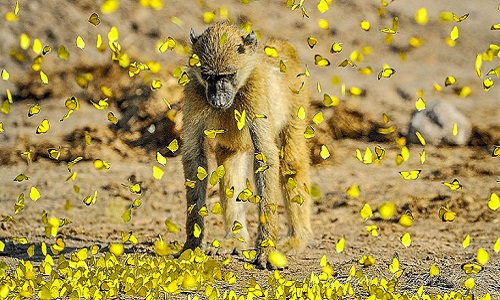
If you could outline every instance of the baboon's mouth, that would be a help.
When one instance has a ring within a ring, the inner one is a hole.
[[[227,109],[232,106],[233,102],[233,96],[229,94],[211,94],[213,95],[208,94],[207,97],[207,101],[208,103],[212,108],[224,110]]]

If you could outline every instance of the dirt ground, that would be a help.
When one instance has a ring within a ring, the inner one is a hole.
[[[105,15],[94,1],[20,1],[19,19],[14,22],[1,21],[0,68],[9,71],[10,79],[0,81],[2,103],[7,98],[6,89],[11,90],[14,101],[8,114],[0,113],[4,131],[0,135],[0,220],[13,215],[13,220],[0,222],[0,240],[6,244],[0,258],[13,268],[21,258],[40,262],[43,257],[38,251],[29,259],[26,252],[29,245],[55,242],[45,236],[41,215],[44,210],[51,216],[70,219],[72,223],[60,229],[68,251],[96,244],[105,246],[121,240],[121,232],[133,232],[139,241],[137,245],[127,245],[126,249],[154,255],[153,244],[159,234],[174,246],[184,241],[185,203],[180,150],[173,155],[166,147],[175,138],[182,143],[180,118],[182,89],[172,75],[173,69],[186,64],[187,57],[179,46],[175,51],[157,52],[158,43],[171,36],[181,45],[187,45],[190,27],[200,33],[207,25],[203,19],[203,12],[215,12],[217,20],[221,20],[221,7],[227,8],[229,19],[239,23],[249,22],[264,40],[269,37],[286,38],[297,46],[301,58],[309,69],[314,113],[321,110],[325,117],[311,142],[312,180],[321,193],[314,200],[313,216],[314,240],[303,254],[288,257],[289,266],[281,273],[299,280],[322,270],[318,262],[324,254],[340,278],[364,255],[373,255],[376,265],[364,268],[365,274],[390,278],[388,266],[397,252],[404,272],[399,282],[399,291],[414,294],[422,284],[428,292],[445,293],[465,289],[464,281],[474,276],[476,285],[471,292],[478,297],[488,292],[497,299],[500,295],[500,260],[493,247],[500,235],[498,211],[490,211],[487,204],[492,193],[500,194],[500,158],[491,156],[493,146],[500,144],[500,116],[498,86],[487,92],[482,89],[485,73],[499,65],[499,57],[483,62],[481,79],[474,70],[475,56],[499,41],[499,31],[489,30],[492,25],[500,22],[499,1],[395,1],[383,8],[380,1],[352,0],[334,0],[326,13],[319,13],[316,0],[303,2],[310,18],[304,18],[300,11],[287,8],[284,1],[258,0],[243,5],[240,1],[165,1],[163,8],[156,10],[142,6],[134,1],[124,1],[115,12]],[[409,144],[410,158],[398,166],[394,159],[400,150],[395,138],[405,135],[420,90],[425,100],[440,99],[452,103],[469,118],[474,128],[471,142],[465,146]],[[110,60],[111,51],[98,52],[94,44],[98,32],[105,38],[112,25],[117,27],[123,52],[130,56],[130,61],[157,62],[162,68],[156,73],[146,71],[130,79],[128,71]],[[19,37],[23,32],[53,48],[43,59],[42,69],[49,76],[49,84],[42,84],[38,73],[31,68],[35,53],[19,48]],[[241,279],[254,277],[261,282],[266,282],[269,270],[244,270],[242,256],[235,256],[229,267]],[[386,150],[382,164],[364,164],[356,158],[356,149],[374,148],[378,144]],[[490,260],[478,274],[465,274],[461,265],[474,262],[478,248],[488,250]],[[123,223],[122,214],[138,196],[130,193],[127,186],[140,181],[142,188],[142,205],[133,211],[131,222]],[[210,214],[205,218],[209,228],[205,242],[223,238],[222,217]],[[354,51],[361,51],[367,45],[372,49],[356,67],[336,67]],[[157,150],[168,158],[161,181],[153,178]],[[73,95],[79,99],[81,108],[64,121],[59,121],[66,113],[65,100]],[[388,201],[396,203],[396,213],[388,220],[381,219],[376,207]],[[91,103],[103,98],[102,85],[112,89],[108,109],[98,110]],[[386,35],[378,29],[391,27],[396,15],[400,26],[392,44],[385,43]],[[457,216],[453,222],[442,222],[437,212],[447,203]],[[442,11],[450,11],[459,16],[469,13],[469,17],[460,23],[439,19]],[[416,24],[414,16],[421,7],[426,7],[430,19],[426,25]],[[398,218],[409,209],[414,217],[413,226],[406,228],[398,224]],[[84,159],[72,167],[77,173],[76,181],[68,180],[67,163],[80,155]],[[323,92],[340,98],[339,107],[323,107]],[[391,78],[376,79],[384,63],[397,70]],[[90,72],[94,77],[85,88],[78,86],[74,77]],[[454,48],[444,42],[455,25],[460,29]],[[365,222],[359,212],[366,202],[373,208],[374,216]],[[14,216],[14,205],[21,193],[26,195],[25,209]],[[421,170],[418,180],[403,180],[399,171]],[[313,63],[316,53],[330,60],[331,66],[320,68]],[[37,127],[46,117],[52,127],[46,134],[35,134]],[[100,171],[92,166],[95,159],[101,159],[111,164],[110,170]],[[211,187],[207,199],[209,210],[218,201],[217,189]],[[57,58],[57,48],[64,44],[71,53],[67,61]],[[16,1],[2,1],[0,15],[13,11]],[[462,190],[454,191],[442,184],[457,178],[463,186]],[[358,96],[340,93],[343,83],[347,89],[358,87],[364,91]],[[97,190],[98,196],[95,205],[87,206],[81,200]],[[180,227],[179,233],[167,232],[164,223],[167,218]],[[379,127],[396,126],[396,131],[388,135],[373,134]],[[27,197],[33,185],[40,191],[41,198],[34,203]],[[49,159],[46,149],[60,147],[60,160]],[[361,192],[358,198],[347,197],[346,190],[356,184]],[[87,21],[93,11],[99,14],[102,23],[95,27]],[[41,107],[40,114],[27,118],[29,107],[37,102]],[[319,149],[324,143],[332,155],[324,161],[319,156]],[[364,228],[376,224],[380,229],[378,237],[371,236]],[[342,53],[329,53],[332,42],[342,42]],[[411,246],[406,248],[399,239],[407,231],[411,236]],[[150,90],[151,79],[160,79],[164,85],[158,90]],[[340,238],[345,238],[345,250],[337,254],[335,246]],[[410,37],[422,38],[423,44],[416,48],[409,45]],[[77,35],[87,41],[84,50],[75,47]],[[306,43],[309,36],[317,38],[319,43],[311,50]],[[106,119],[111,110],[120,121],[115,126]],[[467,97],[459,97],[458,92],[467,85],[472,91]],[[439,277],[429,276],[431,264],[440,268]],[[362,30],[359,25],[364,19],[372,23],[369,31]],[[445,78],[451,75],[457,79],[454,85],[445,87]],[[255,229],[257,220],[250,207],[250,228]],[[24,246],[12,239],[25,236],[30,242]],[[365,77],[358,70],[370,66],[374,71]],[[318,19],[328,20],[329,29],[320,29]],[[19,182],[12,180],[22,172],[30,179]],[[15,61],[12,50],[24,56],[25,61]],[[465,249],[461,243],[468,234],[472,240]],[[419,155],[425,147],[426,163],[421,164]],[[85,130],[93,138],[90,145],[85,144]],[[390,124],[384,125],[382,113],[389,115]],[[31,151],[31,163],[26,163],[25,151]],[[435,91],[435,82],[442,86],[443,91]],[[332,77],[339,79],[341,84],[332,84]],[[163,102],[163,97],[171,103],[171,109]],[[315,91],[319,82],[322,92]],[[285,231],[285,216],[281,224]]]

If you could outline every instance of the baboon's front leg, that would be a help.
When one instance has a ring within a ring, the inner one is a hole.
[[[261,196],[259,204],[259,217],[258,236],[256,241],[256,245],[260,250],[258,262],[262,266],[269,265],[267,258],[269,251],[273,249],[277,241],[278,229],[278,215],[277,211],[278,199],[280,189],[279,182],[279,150],[276,144],[275,138],[271,129],[266,126],[270,126],[269,122],[265,122],[268,120],[263,120],[264,122],[257,123],[253,123],[250,130],[256,153],[263,153],[266,157],[265,161],[254,158],[255,179],[257,194]],[[261,168],[266,164],[268,168]]]
[[[207,170],[207,162],[203,131],[198,132],[194,130],[186,130],[183,148],[183,155],[182,159],[185,177],[185,179],[195,183],[194,187],[186,186],[187,209],[186,226],[186,241],[182,250],[193,249],[200,246],[204,235],[204,222],[203,217],[199,214],[199,210],[205,205],[206,195],[207,179],[200,181],[197,177],[198,167],[200,166]]]
[[[246,203],[237,201],[238,195],[247,188],[246,183],[249,174],[251,153],[246,152],[236,151],[219,145],[216,150],[217,165],[223,165],[225,170],[225,174],[220,183],[219,190],[220,201],[223,208],[224,223],[226,235],[222,246],[228,249],[224,249],[230,251],[235,249],[240,250],[248,248],[247,244],[249,240],[249,235],[247,227],[245,207]],[[238,233],[233,232],[233,225],[238,222],[244,226]]]
[[[288,175],[280,177],[284,197],[285,207],[289,223],[289,230],[287,240],[280,244],[280,250],[289,253],[293,252],[297,253],[302,251],[307,245],[312,235],[310,220],[312,201],[311,197],[306,189],[310,189],[309,168],[309,150],[307,146],[306,141],[302,134],[304,126],[297,121],[296,124],[291,123],[283,133],[282,138],[284,147],[283,156],[280,162],[281,166],[281,172]]]

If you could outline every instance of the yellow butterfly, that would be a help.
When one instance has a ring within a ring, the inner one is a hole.
[[[47,75],[41,70],[40,69],[40,73],[39,73],[41,81],[43,82],[41,83],[47,84],[49,83],[49,79]]]
[[[492,151],[492,156],[495,157],[500,157],[500,146],[496,145],[495,145]]]
[[[61,45],[58,49],[58,57],[63,60],[68,60],[70,55],[70,53],[65,46]]]
[[[194,228],[193,235],[197,238],[199,238],[202,232],[202,230],[200,226],[198,226],[200,225],[196,223],[194,224]]]
[[[173,50],[175,47],[177,43],[176,42],[172,37],[167,37],[165,41],[160,45],[158,49],[159,49],[160,52],[163,53],[168,50]]]
[[[280,60],[280,64],[279,68],[281,73],[285,73],[287,69],[287,68],[284,62],[282,61],[284,60]]]
[[[378,132],[381,134],[386,135],[390,134],[396,131],[396,126],[392,125],[394,126],[391,126],[387,128],[378,128]]]
[[[178,78],[178,83],[180,86],[184,86],[188,83],[189,83],[190,80],[187,74],[188,73],[183,72],[179,79]]]
[[[245,258],[250,261],[254,261],[256,259],[258,252],[256,249],[251,249],[249,250],[243,250],[242,253]]]
[[[267,161],[267,159],[264,153],[262,152],[257,152],[259,153],[255,153],[255,159],[261,162],[266,163]]]
[[[365,164],[371,164],[373,161],[373,155],[369,147],[367,147],[363,156],[361,154],[361,150],[357,149],[356,150],[356,158],[361,162]]]
[[[408,232],[406,233],[402,236],[401,237],[400,239],[402,243],[406,248],[410,247],[411,243],[411,237],[409,233]]]
[[[180,230],[177,225],[170,220],[168,219],[166,219],[164,223],[166,227],[167,231],[172,233],[179,232]]]
[[[483,87],[484,91],[489,91],[494,85],[494,81],[491,79],[492,78],[488,76],[483,79]]]
[[[123,243],[130,242],[134,244],[137,244],[138,242],[137,238],[130,230],[130,232],[126,234],[127,233],[121,232],[122,242]]]
[[[320,125],[324,120],[323,114],[321,111],[317,113],[313,116],[312,120],[316,125]]]
[[[336,243],[335,249],[336,247],[336,252],[339,253],[343,252],[345,245],[345,240],[346,239],[342,238]]]
[[[173,139],[169,144],[167,147],[167,149],[168,149],[173,153],[175,153],[179,148],[179,144],[177,139]]]
[[[431,264],[430,271],[430,276],[438,276],[439,274],[439,268],[433,264],[432,266]]]
[[[242,130],[246,123],[246,110],[244,110],[240,113],[236,108],[234,111],[234,115],[237,122],[237,126],[238,130]]]
[[[270,57],[276,58],[277,56],[278,58],[278,53],[276,49],[276,48],[268,46],[265,46],[264,50],[266,55]]]
[[[117,124],[118,123],[118,119],[117,118],[114,114],[114,113],[110,111],[109,113],[108,111],[107,117],[110,122],[114,124]]]
[[[209,139],[214,139],[218,134],[225,133],[226,131],[226,129],[208,129],[203,132]]]
[[[130,186],[129,187],[130,192],[136,194],[140,194],[142,193],[142,189],[140,183],[136,183]]]
[[[308,46],[312,49],[313,49],[318,42],[319,41],[315,38],[311,36],[310,35],[307,39]]]
[[[77,163],[83,159],[84,158],[80,156],[78,157],[73,160],[69,162],[68,161],[67,167],[69,172],[72,172],[72,167]]]
[[[41,106],[37,103],[32,105],[31,105],[29,109],[28,116],[28,117],[32,117],[34,115],[38,114],[40,112],[41,108]]]
[[[268,257],[268,261],[271,265],[277,269],[282,269],[286,267],[287,263],[287,259],[285,255],[278,251],[274,250],[273,250],[269,253]]]
[[[140,207],[142,203],[142,199],[138,198],[139,199],[136,199],[132,202],[131,207],[131,208],[135,208],[133,209]]]
[[[232,229],[233,234],[237,234],[243,229],[243,225],[239,222],[235,220],[233,224]]]
[[[441,207],[439,210],[438,214],[440,219],[444,222],[451,222],[455,220],[456,216],[456,214],[449,208],[449,204],[447,203],[446,202],[445,206]]]
[[[53,254],[57,254],[62,251],[63,251],[66,245],[62,237],[58,237],[56,240],[55,244],[52,245],[51,248],[55,253]]]
[[[487,251],[483,248],[479,248],[477,251],[477,253],[476,260],[479,264],[484,266],[488,261],[489,259],[489,255]]]
[[[46,151],[48,151],[48,154],[49,158],[56,160],[58,160],[60,156],[61,152],[60,154],[60,146],[58,149],[54,148],[50,148]]]
[[[373,213],[372,209],[368,203],[365,203],[363,207],[360,212],[361,217],[365,220],[365,221],[371,217],[372,217]]]
[[[216,185],[222,178],[226,174],[226,170],[224,167],[224,165],[220,165],[210,175],[210,184],[212,185]]]
[[[95,204],[95,201],[96,203],[98,193],[97,190],[94,193],[94,195],[89,195],[83,199],[84,204],[88,206],[93,205],[91,204]]]
[[[387,201],[379,206],[377,209],[379,213],[381,218],[384,220],[390,220],[396,212],[397,208],[396,204],[392,201]]]
[[[322,145],[321,148],[320,153],[320,157],[325,160],[326,159],[329,157],[330,157],[330,153],[327,147],[325,146],[327,145]]]
[[[452,85],[456,82],[456,78],[453,76],[447,76],[445,80],[445,85],[446,87]]]
[[[488,207],[492,210],[494,211],[498,209],[500,206],[500,198],[496,193],[492,193],[490,197],[490,199],[488,203]]]
[[[372,225],[370,226],[365,226],[366,231],[372,235],[373,236],[377,237],[379,235],[378,230],[379,232],[379,227],[376,225]]]
[[[25,206],[25,198],[24,193],[21,193],[18,199],[14,205],[14,214],[17,214],[23,210],[24,210]]]
[[[342,43],[334,42],[330,48],[330,52],[333,53],[337,53],[341,52],[343,47],[342,48]]]
[[[81,36],[77,36],[76,41],[76,46],[81,49],[84,49],[86,45],[86,44],[82,37]]]
[[[100,159],[95,159],[93,163],[95,169],[98,170],[108,170],[110,168],[110,164],[109,163],[104,161]]]
[[[470,244],[471,240],[471,238],[469,234],[467,235],[466,236],[462,242],[462,246],[463,248],[467,248]]]
[[[201,181],[203,181],[208,175],[208,174],[204,167],[198,166],[197,171],[197,178]]]
[[[44,119],[41,124],[37,127],[36,133],[38,134],[42,134],[47,132],[50,128],[50,124],[48,120],[46,119]]]
[[[418,112],[419,111],[424,110],[426,106],[425,103],[424,99],[421,97],[419,97],[415,103],[415,106]]]
[[[391,264],[389,265],[389,269],[391,273],[394,273],[398,271],[400,266],[399,258],[397,253],[394,253],[393,259]]]
[[[315,61],[315,64],[320,67],[330,66],[330,61],[327,59],[318,54],[317,53],[314,57]]]
[[[360,264],[366,267],[367,266],[371,266],[375,264],[375,259],[370,255],[363,255],[358,261]]]
[[[462,190],[463,186],[459,181],[458,179],[454,179],[451,183],[449,182],[442,182],[442,184],[443,184],[451,189],[451,190],[456,191]]]
[[[99,25],[101,21],[97,13],[96,14],[95,12],[91,14],[88,20],[89,22],[90,23],[95,26]]]
[[[358,66],[351,60],[349,59],[345,59],[337,66],[340,67],[346,67],[348,65],[354,68],[354,67]]]
[[[30,179],[29,178],[29,177],[22,173],[18,175],[14,178],[14,181],[20,182],[26,180]]]
[[[421,170],[413,170],[411,171],[401,171],[399,172],[404,180],[416,180],[421,172]]]
[[[379,72],[377,77],[379,81],[382,78],[389,78],[396,73],[396,70],[392,68],[384,68]]]
[[[305,112],[305,110],[303,106],[300,106],[298,110],[297,115],[299,119],[304,120],[306,115]]]
[[[313,127],[311,126],[307,126],[304,132],[304,137],[307,139],[313,138],[315,135],[315,131]]]
[[[221,202],[216,202],[212,208],[211,212],[216,215],[221,215],[223,211],[222,206],[220,203]]]
[[[346,196],[349,198],[354,199],[359,197],[361,192],[359,186],[357,185],[353,185],[349,187],[346,192]]]
[[[379,145],[377,145],[374,150],[378,160],[382,160],[385,155],[385,149],[383,148]]]
[[[414,220],[413,214],[412,214],[411,210],[408,209],[400,218],[398,222],[401,225],[405,227],[409,227],[413,225],[412,224]]]
[[[185,186],[190,188],[194,188],[196,184],[196,182],[188,179],[187,178],[184,184]]]
[[[424,138],[421,133],[417,131],[416,133],[415,131],[415,134],[422,145],[425,146],[426,144],[426,142]]]
[[[462,270],[467,274],[477,274],[483,270],[483,266],[479,264],[473,263],[465,263],[461,265]]]
[[[198,55],[194,53],[193,53],[189,59],[189,65],[192,67],[197,66],[197,67],[201,66],[201,63]]]
[[[289,88],[293,93],[298,94],[299,94],[301,90],[302,90],[304,86],[304,82],[303,81],[298,89],[295,89],[289,86]]]
[[[459,17],[453,13],[452,12],[452,17],[455,22],[460,22],[468,18],[469,14],[469,13],[464,14],[464,15]]]
[[[334,106],[338,106],[340,104],[340,100],[336,97],[335,96],[331,96],[325,93],[323,99],[323,104],[327,107]]]
[[[105,99],[101,99],[96,103],[91,100],[91,102],[95,108],[99,109],[97,110],[102,110],[106,109],[109,105],[108,100],[108,98],[103,98]]]
[[[37,201],[41,196],[41,195],[39,191],[36,187],[32,186],[34,187],[31,187],[29,196],[32,201]]]

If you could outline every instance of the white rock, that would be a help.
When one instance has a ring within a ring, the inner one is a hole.
[[[441,100],[428,101],[425,109],[414,113],[410,122],[407,138],[411,143],[420,143],[415,133],[418,131],[424,138],[426,143],[436,145],[466,145],[470,141],[472,129],[469,119],[452,104]],[[457,124],[458,131],[457,135],[453,135],[454,122]]]

